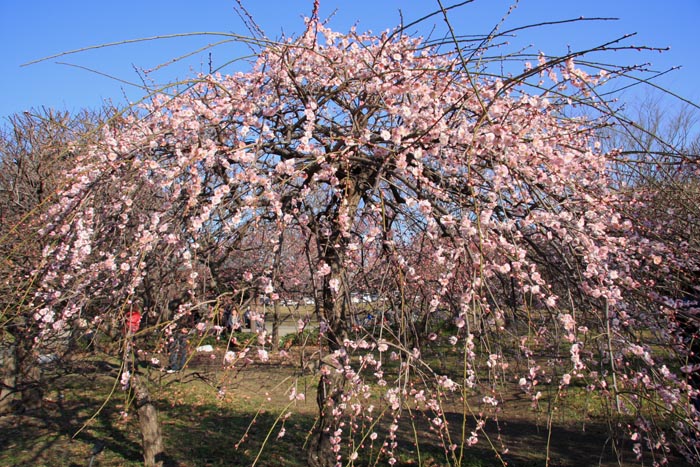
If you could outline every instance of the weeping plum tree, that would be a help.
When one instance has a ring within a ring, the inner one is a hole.
[[[290,283],[304,279],[317,291],[323,354],[317,393],[319,416],[308,445],[308,465],[329,466],[355,461],[367,445],[378,443],[381,462],[396,463],[399,427],[417,423],[411,414],[421,414],[445,448],[445,462],[459,466],[467,449],[487,436],[483,425],[507,402],[499,395],[509,366],[521,390],[537,404],[546,385],[556,406],[572,385],[584,385],[609,405],[611,416],[628,416],[627,431],[639,456],[646,448],[662,456],[669,444],[681,445],[689,456],[697,456],[697,413],[690,402],[697,391],[678,370],[686,345],[669,338],[670,317],[661,313],[635,275],[640,259],[659,246],[652,241],[635,244],[634,221],[618,209],[620,197],[611,187],[609,170],[616,151],[603,151],[595,136],[602,121],[614,117],[594,90],[606,80],[606,72],[580,68],[584,52],[553,58],[542,54],[518,76],[498,77],[483,73],[476,58],[488,50],[484,42],[472,50],[462,43],[453,53],[398,30],[378,35],[334,32],[312,18],[300,38],[262,43],[251,70],[226,76],[200,75],[184,93],[155,95],[142,109],[104,130],[101,140],[81,156],[67,178],[70,182],[44,219],[46,265],[35,272],[41,288],[34,298],[37,319],[48,331],[71,325],[97,291],[110,291],[115,307],[105,306],[91,316],[95,323],[109,318],[143,283],[149,258],[165,258],[191,293],[163,331],[170,334],[197,303],[202,260],[219,255],[220,264],[251,264],[250,269],[230,268],[239,287],[256,287],[274,301]],[[370,333],[353,325],[359,311],[354,296],[370,293],[392,318]],[[445,371],[423,356],[427,344],[450,346],[461,360],[459,373]],[[246,261],[243,245],[254,245],[260,261]],[[596,110],[603,119],[579,117],[580,107]],[[673,423],[666,433],[650,414]],[[655,348],[638,339],[643,334],[656,336]],[[447,323],[449,332],[433,333],[436,322]],[[446,415],[461,410],[461,423]],[[618,48],[610,43],[594,51]],[[151,202],[139,202],[146,191]]]

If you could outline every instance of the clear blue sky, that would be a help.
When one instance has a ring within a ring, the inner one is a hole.
[[[234,10],[234,0],[123,0],[115,1],[89,0],[0,0],[0,89],[0,117],[42,106],[73,110],[99,106],[103,100],[110,99],[117,104],[140,97],[138,89],[77,67],[57,64],[63,62],[92,69],[128,81],[140,82],[135,69],[148,69],[216,40],[212,38],[173,39],[92,50],[23,67],[23,63],[54,54],[93,45],[149,36],[199,31],[247,32]],[[535,22],[584,17],[618,17],[620,21],[548,27],[519,33],[512,44],[531,45],[530,52],[563,53],[570,47],[576,49],[597,45],[627,33],[638,33],[627,44],[672,47],[666,53],[610,54],[605,60],[628,64],[649,62],[659,71],[675,66],[683,67],[657,82],[696,103],[700,102],[700,94],[696,83],[700,81],[700,0],[595,0],[577,1],[555,0],[522,0],[502,28],[517,27]],[[360,30],[380,31],[398,24],[400,8],[407,23],[437,9],[437,0],[321,0],[321,17],[336,12],[329,25],[334,29],[344,32],[355,23]],[[270,38],[293,34],[303,29],[302,17],[310,14],[312,0],[248,0],[244,3]],[[513,2],[505,0],[478,0],[451,13],[451,19],[458,34],[484,34],[499,20]],[[198,53],[176,67],[169,67],[151,76],[158,82],[171,81],[208,68],[209,53]],[[246,54],[246,48],[229,44],[214,49],[211,56],[214,67]],[[443,29],[442,19],[437,17],[421,25],[420,33],[427,34],[431,24]],[[443,0],[445,6],[457,1]]]

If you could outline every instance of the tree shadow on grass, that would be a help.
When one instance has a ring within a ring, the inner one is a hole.
[[[525,467],[545,466],[556,467],[586,467],[593,466],[610,467],[651,465],[653,460],[647,457],[641,462],[636,460],[631,442],[622,440],[619,435],[614,442],[607,423],[603,420],[588,421],[583,429],[581,424],[553,424],[550,434],[545,423],[538,423],[532,420],[501,417],[500,422],[488,421],[483,429],[508,466]],[[489,447],[484,435],[480,433],[480,441],[474,448],[483,455],[497,461],[496,465],[502,465],[497,459],[494,450]],[[668,454],[670,465],[682,467],[689,466],[680,455]],[[445,417],[453,427],[461,426],[462,414],[448,413]],[[469,431],[474,429],[474,423],[468,424]]]
[[[11,415],[0,418],[0,429],[3,434],[0,440],[0,465],[55,466],[87,466],[93,453],[98,461],[94,462],[95,467],[102,465],[137,465],[143,461],[138,435],[128,424],[117,426],[117,422],[120,418],[119,409],[109,402],[84,429],[83,426],[96,411],[103,401],[95,399],[86,399],[80,402],[67,402],[58,407],[54,404],[44,402],[42,409],[20,415]]]
[[[306,465],[306,454],[303,448],[307,434],[313,425],[314,420],[311,416],[294,415],[284,423],[284,437],[278,438],[282,424],[278,419],[279,413],[265,412],[255,413],[224,410],[214,405],[199,405],[194,408],[190,405],[182,405],[174,408],[167,408],[169,420],[164,423],[164,434],[167,446],[166,450],[175,458],[185,460],[182,466],[251,466],[253,462],[262,467],[271,466],[289,467]]]
[[[107,397],[115,379],[106,375],[99,367],[102,362],[92,362],[84,368],[72,368],[72,372],[54,377],[40,408],[0,417],[0,465],[55,466],[87,466],[94,455],[93,467],[139,465],[143,461],[139,434],[133,422],[124,419],[121,414],[124,409],[124,397]]]
[[[277,439],[282,426],[275,411],[254,413],[226,408],[216,404],[183,404],[172,406],[161,399],[159,403],[166,450],[166,467],[246,467],[254,464],[263,467],[298,467],[306,465],[305,441],[314,421],[312,416],[297,414],[285,421],[285,436]],[[93,467],[141,466],[141,448],[136,422],[122,420],[119,404],[107,404],[91,424],[72,441],[71,437],[84,422],[88,409],[93,409],[100,401],[95,399],[67,405],[63,409],[49,408],[31,415],[0,418],[0,465],[33,466],[87,466],[94,446],[101,446],[104,450],[97,456]],[[528,420],[503,420],[498,424],[487,422],[485,431],[507,465],[519,467],[544,466],[549,452],[549,467],[639,465],[631,452],[631,446],[617,446],[622,456],[620,464],[614,453],[604,424],[588,423],[585,433],[575,426],[555,426],[548,438],[546,428]],[[402,427],[399,431],[399,449],[397,466],[418,466],[418,452],[414,442],[417,438],[423,467],[447,465],[444,450],[435,431],[428,428],[428,414],[421,415],[413,428]],[[495,452],[481,434],[479,444],[465,448],[463,466],[502,466]],[[462,414],[448,413],[446,418],[454,433],[461,427]],[[675,456],[670,463],[675,466],[690,465]],[[368,457],[374,465],[376,452]],[[375,465],[385,465],[385,457]],[[474,427],[469,423],[467,433]]]

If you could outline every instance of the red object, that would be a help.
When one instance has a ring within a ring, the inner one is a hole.
[[[141,320],[141,312],[137,309],[132,309],[129,313],[127,320],[126,327],[128,332],[132,333],[136,333],[139,329]]]

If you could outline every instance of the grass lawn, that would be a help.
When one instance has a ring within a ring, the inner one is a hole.
[[[159,410],[166,447],[166,465],[182,467],[220,466],[306,466],[305,445],[317,412],[315,392],[318,376],[299,372],[299,356],[292,351],[289,356],[281,358],[275,353],[267,364],[251,363],[239,370],[223,370],[220,366],[223,349],[218,348],[213,358],[208,354],[196,354],[185,371],[172,374],[146,369],[151,381],[151,394]],[[101,450],[94,458],[92,466],[141,466],[140,433],[134,409],[113,376],[104,375],[108,362],[100,361],[93,356],[74,362],[69,375],[60,378],[54,388],[45,395],[42,408],[19,415],[0,417],[0,466],[88,466],[94,449]],[[477,445],[465,448],[461,466],[486,467],[506,464],[510,466],[544,466],[549,452],[549,466],[636,465],[629,445],[618,445],[619,463],[608,435],[610,427],[601,415],[606,411],[595,399],[573,390],[569,394],[570,409],[547,412],[546,398],[538,409],[533,408],[529,399],[521,394],[516,383],[503,383],[500,396],[509,403],[494,413]],[[430,414],[414,410],[404,412],[399,434],[398,466],[435,466],[448,465],[436,431],[431,429]],[[459,434],[463,424],[470,431],[474,420],[461,417],[464,399],[445,400],[445,416],[454,434]],[[365,439],[357,441],[360,455],[355,465],[386,465],[386,458],[379,455],[380,439],[373,443]],[[306,394],[306,400],[291,403],[288,396],[291,386]],[[482,411],[476,399],[465,402]],[[374,393],[381,394],[382,388],[376,386]],[[283,426],[285,436],[277,438]],[[379,424],[388,424],[390,420],[380,420]],[[677,459],[675,465],[685,465]]]

